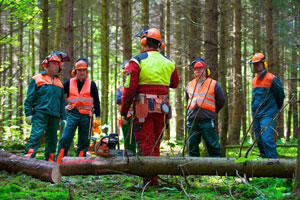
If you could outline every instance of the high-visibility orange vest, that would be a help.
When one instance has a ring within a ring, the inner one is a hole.
[[[276,76],[271,73],[267,72],[267,73],[262,80],[257,76],[252,80],[252,88],[263,87],[271,87],[272,82],[273,80]]]
[[[200,89],[199,87],[200,85],[195,88],[196,82],[197,84],[197,79],[195,79],[188,83],[188,86],[187,91],[189,99],[188,100],[187,106],[189,106],[189,109],[194,109],[197,102],[197,106],[211,111],[216,112],[215,94],[214,90],[215,90],[216,81],[210,78],[207,78],[203,83]]]
[[[54,79],[53,83],[52,82],[51,78],[49,74],[38,74],[33,77],[34,81],[35,80],[37,88],[38,87],[42,86],[40,85],[51,84],[49,85],[53,84],[55,85],[61,88],[63,88],[63,86],[61,82],[58,77],[55,76]]]
[[[93,108],[93,96],[92,98],[90,94],[91,86],[91,80],[87,78],[86,79],[84,84],[79,94],[78,90],[76,78],[71,78],[70,81],[69,92],[69,96],[67,99],[67,103],[70,104],[73,108],[76,107],[78,107],[77,108],[81,114],[90,114]]]

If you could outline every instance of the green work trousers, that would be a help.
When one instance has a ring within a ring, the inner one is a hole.
[[[122,124],[122,128],[124,144],[125,149],[130,150],[134,153],[135,156],[136,153],[136,144],[135,139],[133,131],[131,135],[131,126],[132,122],[131,124],[132,117],[128,117],[130,118],[127,118],[128,123],[126,124]],[[131,136],[131,140],[130,142],[130,138]]]
[[[86,152],[88,151],[90,144],[89,136],[89,132],[93,122],[91,121],[90,120],[90,116],[87,114],[82,114],[76,109],[74,109],[68,112],[67,121],[67,126],[64,130],[59,142],[56,154],[56,159],[62,147],[64,150],[64,156],[68,155],[67,154],[75,134],[77,127],[79,128],[78,131],[78,143],[76,153],[77,157],[82,150],[84,152],[84,156],[86,156]]]
[[[188,146],[189,156],[192,157],[200,157],[199,146],[199,145],[201,141],[201,136],[204,139],[208,153],[210,157],[221,157],[221,152],[219,143],[217,138],[217,134],[214,120],[196,120],[192,128],[192,126],[193,120],[188,120],[187,122],[188,140]]]
[[[49,154],[53,153],[54,154],[56,149],[57,141],[57,132],[59,124],[59,120],[61,120],[57,117],[51,116],[47,114],[40,112],[35,112],[32,116],[32,127],[30,137],[26,145],[25,150],[25,154],[27,154],[30,149],[34,150],[30,157],[34,158],[40,145],[42,134],[43,136],[44,130],[45,132],[45,137],[46,143],[44,155],[45,160],[49,160]]]

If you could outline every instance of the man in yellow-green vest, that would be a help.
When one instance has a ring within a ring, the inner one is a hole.
[[[138,35],[141,39],[141,44],[143,47],[143,51],[130,60],[128,68],[127,78],[123,95],[122,96],[122,105],[121,109],[122,123],[124,124],[129,123],[126,119],[128,111],[133,102],[135,110],[134,133],[139,154],[143,156],[160,156],[160,140],[164,126],[170,114],[171,109],[169,105],[167,96],[169,88],[177,88],[179,81],[179,76],[174,62],[169,58],[161,54],[158,50],[159,48],[163,48],[164,43],[161,39],[161,35],[159,30],[155,28],[144,28]],[[144,184],[150,180],[150,185],[158,185],[157,177],[145,177]],[[132,101],[135,97],[135,102]]]

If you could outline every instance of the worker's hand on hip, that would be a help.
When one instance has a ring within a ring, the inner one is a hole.
[[[31,114],[29,117],[28,115],[25,119],[25,120],[27,124],[31,124],[32,118]]]
[[[67,121],[66,120],[62,120],[61,125],[62,129],[65,129],[67,125]]]
[[[68,111],[72,110],[72,106],[71,105],[67,105],[66,107],[65,105],[65,110]]]
[[[124,125],[128,124],[128,121],[124,118],[126,117],[122,116],[121,121],[122,124]]]

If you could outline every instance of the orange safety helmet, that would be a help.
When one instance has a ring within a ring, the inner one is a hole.
[[[252,64],[262,62],[264,65],[265,69],[268,69],[268,65],[266,60],[264,54],[260,53],[256,53],[252,58],[252,61],[251,59],[250,64]]]
[[[78,58],[75,62],[75,67],[72,71],[72,76],[75,76],[76,74],[76,70],[79,69],[87,69],[87,76],[88,74],[88,61],[84,58]]]
[[[145,28],[141,30],[141,32],[136,35],[141,35],[141,44],[142,46],[146,46],[147,44],[147,38],[151,38],[156,40],[159,41],[159,48],[164,48],[165,44],[166,43],[162,40],[161,39],[161,34],[159,30],[155,28],[149,28],[151,29]]]
[[[61,66],[62,62],[58,56],[48,55],[50,56],[48,56],[43,60],[42,65],[43,68],[46,68],[49,62],[58,62],[59,66],[59,71],[57,72],[61,72],[62,70]]]

